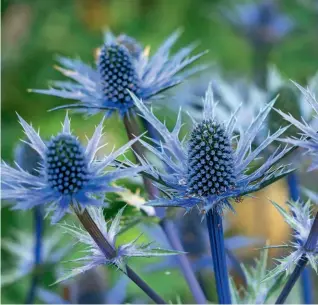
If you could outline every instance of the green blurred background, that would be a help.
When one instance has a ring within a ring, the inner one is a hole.
[[[28,93],[27,88],[47,88],[50,80],[63,77],[53,67],[55,63],[54,57],[58,54],[73,57],[77,56],[90,63],[94,63],[94,50],[102,44],[103,29],[110,28],[115,34],[126,33],[154,49],[175,29],[181,28],[185,31],[177,43],[175,49],[194,41],[200,41],[199,51],[209,49],[209,53],[200,61],[216,63],[227,73],[248,78],[252,78],[252,50],[244,38],[237,35],[218,13],[217,7],[221,4],[226,7],[242,1],[184,0],[22,0],[3,0],[1,9],[2,21],[2,106],[1,121],[2,133],[1,148],[2,158],[10,162],[13,157],[13,150],[19,138],[24,137],[17,121],[16,112],[36,127],[40,127],[41,135],[48,137],[60,129],[60,122],[64,116],[64,111],[48,113],[46,110],[66,102],[53,97]],[[318,63],[318,39],[317,35],[318,19],[317,13],[300,4],[300,1],[287,0],[279,2],[282,10],[293,19],[297,28],[289,35],[272,52],[270,61],[276,65],[282,73],[292,79],[302,83],[317,71]],[[270,208],[264,208],[269,218],[264,217],[262,229],[255,221],[255,211],[243,204],[242,212],[248,221],[243,221],[239,211],[233,226],[239,231],[243,226],[246,234],[259,234],[280,241],[287,237],[287,231],[277,213]],[[32,226],[31,214],[10,211],[4,207],[1,219],[2,237],[11,236],[12,228],[19,228],[23,230],[31,230]],[[105,123],[106,136],[110,149],[126,142],[127,138],[120,120],[115,115]],[[83,139],[85,134],[90,135],[100,116],[96,116],[85,121],[78,115],[72,115],[73,128]],[[19,302],[23,301],[27,285],[26,281],[2,291],[2,302]],[[173,300],[175,293],[170,293],[173,286],[177,292],[185,289],[184,283],[177,284],[171,275],[171,280],[151,280],[159,287],[159,291]],[[286,198],[285,185],[282,183],[272,190],[280,199]],[[2,256],[2,266],[10,262],[10,257],[4,252]],[[272,225],[273,220],[278,223],[276,227]],[[171,113],[172,120],[175,115]]]

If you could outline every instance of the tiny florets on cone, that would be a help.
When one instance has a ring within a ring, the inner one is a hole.
[[[188,151],[188,183],[190,192],[200,196],[206,196],[220,194],[226,191],[227,189],[235,186],[235,180],[234,165],[231,145],[230,141],[225,133],[224,128],[219,124],[211,120],[204,120],[193,129],[189,142]]]
[[[45,166],[48,182],[51,187],[62,194],[69,194],[74,193],[81,189],[87,180],[88,170],[88,166],[84,150],[81,144],[74,136],[65,134],[60,134],[55,137],[53,137],[48,145],[48,149],[46,155]]]
[[[120,103],[126,105],[133,105],[132,99],[127,89],[128,89],[139,97],[140,89],[140,83],[135,69],[133,63],[133,59],[126,47],[122,45],[113,44],[109,45],[105,44],[101,50],[98,63],[99,71],[102,81],[103,92],[108,101],[115,103]]]

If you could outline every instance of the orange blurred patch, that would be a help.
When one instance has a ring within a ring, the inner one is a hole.
[[[286,202],[288,199],[288,192],[286,183],[283,179],[254,194],[255,198],[246,198],[241,202],[235,205],[236,214],[230,213],[227,216],[232,229],[247,236],[264,238],[264,240],[269,240],[271,245],[277,244],[281,244],[289,238],[290,231],[288,225],[286,224],[281,216],[269,200],[275,201],[286,209]],[[257,253],[250,249],[245,249],[239,252],[244,256],[253,256]],[[276,256],[280,250],[278,249],[272,249],[268,252],[270,256]]]

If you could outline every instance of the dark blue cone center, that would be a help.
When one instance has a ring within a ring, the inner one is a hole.
[[[234,169],[233,154],[230,141],[225,133],[224,128],[219,124],[211,120],[204,120],[193,129],[189,142],[188,151],[188,182],[189,192],[201,196],[206,196],[225,193],[230,188],[235,187],[235,176]]]
[[[132,57],[124,45],[111,44],[113,45],[104,45],[100,53],[98,66],[102,81],[104,95],[107,101],[129,108],[133,106],[133,101],[127,90],[128,89],[139,97],[140,95],[140,86],[138,77],[134,67]]]
[[[48,182],[51,187],[62,194],[71,194],[76,192],[83,188],[84,185],[87,180],[88,168],[84,150],[81,144],[74,136],[66,134],[60,134],[55,137],[53,137],[48,145],[48,148],[45,163]]]

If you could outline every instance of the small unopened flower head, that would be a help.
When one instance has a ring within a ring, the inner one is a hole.
[[[3,188],[1,194],[2,199],[14,202],[14,208],[25,210],[41,205],[48,205],[48,211],[54,211],[52,221],[56,222],[68,211],[71,205],[75,208],[81,210],[88,206],[103,204],[94,197],[103,193],[121,190],[121,188],[115,187],[109,184],[113,181],[120,178],[137,174],[143,167],[136,167],[129,169],[124,169],[119,167],[114,170],[106,170],[114,161],[117,157],[125,152],[139,138],[136,138],[125,145],[102,160],[96,160],[96,153],[103,145],[100,146],[100,142],[103,135],[103,119],[96,129],[93,136],[88,142],[87,146],[83,146],[79,140],[71,133],[69,116],[66,114],[62,132],[55,136],[53,136],[49,142],[44,142],[36,131],[20,117],[19,118],[21,124],[29,141],[27,144],[39,154],[41,161],[41,166],[37,172],[37,175],[27,172],[20,167],[14,168],[3,162],[1,174]]]
[[[272,0],[263,0],[254,3],[240,4],[236,4],[233,10],[229,10],[229,7],[223,8],[220,9],[226,19],[231,23],[235,30],[240,30],[249,40],[254,45],[274,44],[280,41],[294,29],[294,22],[290,17],[283,13],[279,12],[277,3]]]
[[[191,133],[188,146],[188,184],[190,192],[202,196],[206,196],[224,193],[227,190],[234,187],[236,179],[234,171],[233,154],[230,141],[223,126],[212,120],[204,120],[196,125]]]
[[[112,45],[105,44],[102,48],[99,56],[98,69],[101,77],[104,94],[106,99],[115,104],[120,103],[129,108],[133,106],[133,101],[127,89],[128,89],[139,97],[141,91],[140,86],[140,82],[134,66],[133,59],[131,55],[124,45],[116,44],[110,44]]]
[[[144,48],[134,39],[126,35],[114,36],[111,32],[107,32],[105,36],[105,41],[98,55],[96,67],[92,67],[79,60],[74,60],[61,57],[58,62],[62,65],[57,69],[75,82],[63,81],[57,81],[53,82],[53,88],[46,90],[32,90],[34,92],[56,96],[77,101],[77,103],[57,107],[57,109],[64,108],[68,108],[91,115],[103,110],[109,115],[116,111],[122,116],[135,112],[134,103],[128,92],[128,89],[147,103],[154,99],[159,99],[163,97],[160,93],[180,83],[187,77],[205,68],[205,66],[197,66],[190,69],[186,69],[189,65],[202,56],[205,52],[189,57],[195,46],[191,45],[183,48],[174,55],[170,56],[170,52],[171,48],[180,35],[178,30],[168,38],[151,57],[149,53],[149,47]]]

